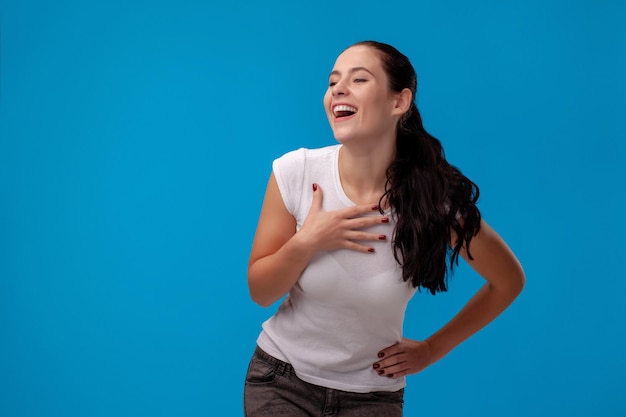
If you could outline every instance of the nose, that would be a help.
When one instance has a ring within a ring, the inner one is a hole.
[[[338,81],[332,88],[332,92],[333,96],[347,95],[347,89],[344,82],[342,81]]]

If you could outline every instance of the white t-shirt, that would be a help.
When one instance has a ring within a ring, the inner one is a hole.
[[[394,258],[391,243],[395,221],[388,210],[389,223],[374,226],[365,230],[387,235],[387,241],[373,241],[366,243],[375,247],[375,253],[368,254],[344,249],[320,252],[310,262],[275,314],[263,324],[263,329],[257,340],[258,345],[269,354],[292,365],[300,378],[310,383],[330,388],[354,392],[395,391],[405,387],[405,378],[394,379],[378,375],[372,367],[379,351],[401,340],[404,315],[408,303],[416,289],[402,279],[401,268]],[[318,149],[300,149],[287,153],[273,162],[273,171],[286,208],[295,217],[299,231],[309,211],[313,195],[312,184],[317,182],[323,193],[323,210],[331,211],[355,205],[343,191],[338,172],[338,155],[341,144]],[[371,215],[380,216],[379,212],[373,211]]]

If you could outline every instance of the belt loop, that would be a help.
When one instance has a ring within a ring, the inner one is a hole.
[[[277,364],[276,371],[278,375],[283,376],[286,372],[288,364],[285,363],[281,361],[280,360]]]

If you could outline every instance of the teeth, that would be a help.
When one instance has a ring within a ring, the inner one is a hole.
[[[335,105],[337,106],[333,107],[333,112],[336,116],[338,112],[343,111],[348,111],[354,113],[358,112],[357,111],[357,109],[351,106],[345,105]]]

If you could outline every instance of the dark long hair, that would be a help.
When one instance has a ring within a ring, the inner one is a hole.
[[[393,242],[394,256],[402,267],[403,280],[410,282],[415,287],[428,289],[432,293],[447,291],[448,259],[451,273],[458,261],[460,250],[465,247],[470,258],[470,242],[480,229],[481,215],[476,205],[479,197],[479,188],[458,169],[447,162],[441,142],[424,130],[422,119],[415,103],[417,84],[416,73],[408,58],[390,45],[374,41],[363,41],[354,45],[364,45],[377,50],[389,80],[389,88],[396,93],[408,87],[414,95],[410,110],[402,116],[397,127],[396,150],[395,158],[387,170],[387,179],[380,207],[385,197],[395,212],[396,220]],[[457,234],[457,240],[452,247],[449,240],[451,229]]]

